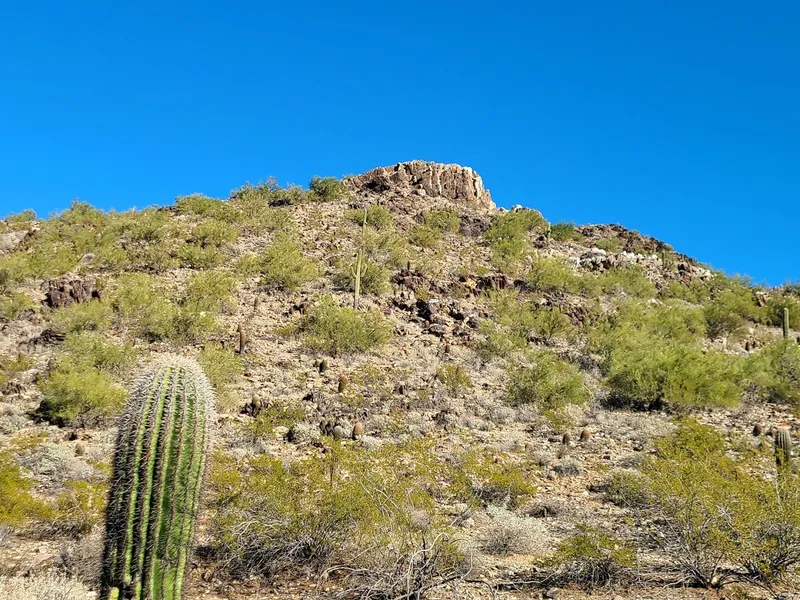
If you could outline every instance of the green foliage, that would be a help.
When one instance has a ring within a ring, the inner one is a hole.
[[[147,373],[132,391],[117,437],[106,519],[106,531],[100,594],[101,600],[115,600],[121,598],[163,600],[181,598],[194,531],[209,445],[214,399],[208,381],[196,362],[180,357],[170,357]]]
[[[550,566],[556,566],[563,575],[566,582],[580,585],[591,591],[598,587],[611,585],[625,579],[636,565],[636,551],[631,545],[597,528],[582,525],[578,527],[578,533],[560,542],[555,553],[547,562]]]
[[[472,386],[472,381],[463,365],[457,364],[444,364],[437,372],[437,378],[444,384],[445,388],[451,396],[456,396],[462,393]]]
[[[262,275],[262,283],[270,287],[292,291],[304,284],[314,280],[320,274],[314,262],[304,256],[299,245],[291,236],[281,233],[276,236],[271,244],[265,251],[261,258],[260,271]]]
[[[107,303],[99,300],[92,300],[84,303],[74,303],[54,311],[49,317],[50,321],[55,329],[65,333],[81,331],[105,331],[111,326],[113,311]]]
[[[682,420],[676,432],[656,441],[657,454],[641,467],[649,485],[651,506],[645,510],[661,525],[653,538],[659,540],[674,562],[683,570],[690,581],[701,586],[722,585],[738,578],[747,578],[772,583],[779,580],[800,561],[800,488],[796,476],[789,476],[778,486],[762,477],[758,454],[732,455],[722,434],[718,431],[690,420]]]
[[[484,323],[483,330],[487,339],[480,345],[481,352],[487,359],[495,356],[508,357],[511,353],[525,348],[529,341],[533,339],[549,343],[556,338],[570,339],[574,332],[570,319],[557,308],[541,306],[533,301],[523,301],[516,291],[492,292],[487,299],[496,316],[492,321]]]
[[[571,222],[560,222],[553,225],[550,231],[550,236],[553,240],[562,242],[571,241],[581,242],[585,238],[582,234],[576,230],[575,224]]]
[[[34,482],[22,471],[13,453],[9,451],[0,451],[0,526],[17,527],[25,525],[29,520],[38,518],[47,513],[47,506],[31,494]]]
[[[13,321],[28,311],[32,311],[36,309],[36,303],[27,294],[15,292],[8,293],[10,294],[0,296],[0,320]]]
[[[586,384],[579,369],[573,364],[558,358],[554,353],[547,351],[538,351],[532,355],[532,365],[521,369],[516,369],[511,372],[507,393],[507,401],[514,406],[531,404],[544,412],[558,411],[569,405],[586,403],[592,395]]]
[[[750,355],[745,366],[746,376],[748,383],[760,399],[765,401],[800,404],[800,346],[790,340],[782,341],[768,346],[756,353]]]
[[[432,461],[415,446],[389,444],[374,453],[334,442],[327,446],[324,458],[312,457],[286,463],[268,455],[255,456],[245,464],[238,464],[231,458],[218,454],[210,476],[213,492],[211,534],[215,548],[237,576],[260,574],[271,576],[291,567],[306,566],[321,572],[330,564],[342,565],[348,571],[384,574],[396,568],[414,568],[410,560],[425,539],[437,540],[431,552],[446,543],[447,525],[434,516],[434,490],[440,486],[428,468]],[[399,597],[390,583],[383,597]],[[440,564],[428,574],[437,578],[441,568],[453,568]],[[388,578],[376,575],[381,581],[379,590],[388,585]],[[447,561],[457,562],[457,554]]]
[[[371,293],[379,295],[386,291],[389,283],[389,273],[387,269],[367,257],[362,261],[361,270],[360,291],[363,293]],[[352,292],[355,287],[355,272],[356,264],[354,260],[353,262],[340,265],[333,277],[333,283],[339,289]]]
[[[601,238],[594,242],[594,246],[605,251],[613,253],[618,253],[622,251],[622,245],[621,240],[617,237],[607,237],[605,238]]]
[[[169,296],[156,279],[149,275],[139,273],[121,276],[116,280],[112,303],[124,325],[132,329],[135,335],[151,340],[167,339],[175,334],[175,324],[180,312],[178,307],[170,301]]]
[[[657,292],[655,287],[645,274],[641,267],[634,265],[627,267],[622,267],[609,269],[601,273],[599,281],[603,293],[616,295],[620,294],[640,298],[654,298]]]
[[[458,499],[477,505],[506,505],[513,509],[536,493],[536,487],[531,482],[530,465],[525,469],[503,461],[498,461],[477,449],[463,455],[452,473],[452,489]]]
[[[89,534],[101,523],[106,506],[106,500],[108,492],[107,487],[103,482],[96,482],[79,480],[65,482],[63,490],[56,496],[54,509],[48,514],[48,521],[52,529],[59,533],[77,537]]]
[[[36,412],[37,416],[59,426],[71,425],[82,426],[91,426],[101,424],[119,412],[127,395],[125,390],[116,385],[110,374],[91,367],[87,367],[64,365],[50,373],[45,381],[39,385],[44,396]]]
[[[333,177],[323,177],[313,176],[309,183],[309,189],[316,200],[326,202],[341,200],[347,196],[347,191],[341,181]]]
[[[432,210],[426,211],[423,215],[425,225],[433,229],[442,233],[458,233],[460,230],[460,217],[457,211],[450,209],[442,209],[438,210]]]
[[[704,352],[698,340],[705,330],[705,321],[701,310],[674,304],[651,306],[627,302],[621,305],[616,313],[608,317],[589,337],[593,348],[605,357],[604,369],[612,403],[642,409],[668,406],[673,408],[722,406],[729,407],[737,405],[743,392],[743,362],[737,357],[711,350]]]
[[[244,422],[241,427],[243,438],[251,443],[256,444],[260,442],[266,442],[274,437],[274,431],[276,427],[283,427],[290,428],[302,421],[306,415],[305,409],[296,403],[270,403],[267,407],[263,408],[257,416]]]
[[[201,311],[216,314],[223,312],[232,312],[237,305],[233,294],[236,289],[236,280],[231,274],[220,271],[199,272],[191,275],[186,285],[185,294],[181,302],[182,308],[194,311]]]
[[[420,224],[411,229],[409,236],[409,241],[416,246],[423,248],[434,248],[440,244],[442,235],[440,231],[426,224]]]
[[[338,307],[332,297],[324,297],[297,323],[296,330],[304,335],[306,343],[309,347],[334,354],[343,353],[363,352],[386,343],[391,338],[391,327],[379,313],[374,311],[361,312],[347,307]]]
[[[366,218],[367,225],[374,227],[375,229],[382,230],[390,228],[393,222],[393,217],[390,211],[386,208],[382,206],[373,204],[368,206]],[[355,224],[361,226],[364,221],[364,209],[354,209],[346,213],[347,218]]]
[[[783,316],[785,307],[789,309],[789,325],[791,329],[800,329],[800,300],[789,294],[783,294],[768,299],[766,310],[767,314],[766,319],[769,324],[775,327],[782,327],[783,323]]]
[[[219,247],[231,243],[236,240],[237,234],[236,229],[232,226],[226,223],[213,220],[206,220],[197,225],[191,232],[192,243],[205,247]]]
[[[226,206],[226,202],[222,200],[208,197],[201,194],[194,194],[186,196],[178,197],[175,204],[176,209],[179,214],[218,218],[225,214]]]
[[[63,370],[75,370],[82,371],[92,369],[97,369],[113,375],[124,375],[128,373],[136,361],[138,352],[130,343],[118,344],[107,339],[97,332],[82,331],[68,334],[62,346],[62,353],[58,359],[58,367]]]
[[[508,212],[494,218],[492,226],[484,235],[493,252],[493,262],[498,266],[505,269],[512,269],[523,256],[531,250],[528,241],[528,234],[533,231],[541,230],[546,226],[546,221],[538,211],[532,210],[522,210],[517,212]]]
[[[244,372],[244,366],[242,358],[231,351],[213,344],[207,344],[197,356],[197,361],[207,376],[218,396],[220,405],[224,408],[231,408],[236,399],[231,389]]]

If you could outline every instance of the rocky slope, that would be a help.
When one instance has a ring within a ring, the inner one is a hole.
[[[723,432],[732,445],[743,439],[769,460],[769,443],[750,435],[754,424],[797,426],[796,412],[789,403],[755,401],[746,387],[735,407],[690,406],[649,412],[611,406],[607,364],[592,338],[619,305],[701,307],[705,299],[675,298],[676,290],[712,290],[716,274],[659,241],[616,226],[552,227],[544,223],[492,237],[503,215],[534,213],[528,209],[498,210],[478,174],[465,167],[413,161],[346,178],[333,193],[287,195],[268,185],[240,189],[227,204],[268,208],[247,221],[245,208],[235,220],[178,205],[127,218],[149,230],[143,233],[128,224],[112,242],[100,231],[115,226],[91,215],[93,242],[84,242],[74,213],[60,222],[55,243],[52,223],[9,219],[0,238],[0,271],[7,270],[4,298],[20,310],[6,310],[0,342],[4,371],[0,418],[0,448],[20,466],[36,498],[69,498],[81,506],[65,513],[79,525],[65,526],[62,517],[35,518],[4,527],[0,536],[0,573],[16,575],[66,569],[94,590],[102,523],[99,517],[114,431],[113,416],[41,420],[42,401],[56,393],[53,381],[69,359],[70,336],[88,331],[111,344],[128,344],[135,355],[131,368],[90,367],[123,388],[155,354],[176,350],[184,354],[234,362],[231,372],[219,377],[220,411],[217,426],[217,461],[231,460],[244,475],[260,455],[276,457],[287,469],[305,459],[326,461],[336,425],[354,452],[375,453],[415,439],[431,442],[425,451],[442,464],[462,464],[464,454],[477,449],[488,468],[516,474],[537,489],[518,501],[435,497],[432,515],[443,520],[471,562],[470,573],[429,592],[429,597],[584,598],[586,588],[538,575],[549,572],[543,561],[587,523],[634,545],[640,578],[602,588],[608,597],[639,598],[735,597],[695,588],[668,590],[679,581],[671,556],[648,538],[650,524],[644,514],[610,502],[605,488],[612,473],[631,470],[655,453],[654,440],[675,430],[675,414],[683,411]],[[220,550],[215,494],[222,494],[218,471],[212,478],[192,572],[192,598],[281,598],[336,595],[347,583],[301,562],[273,572],[243,575]],[[188,315],[192,303],[182,296],[199,272],[227,273],[234,279],[230,301],[199,311],[216,323],[196,336],[144,334],[121,298],[130,273],[149,273],[162,296]],[[390,331],[386,341],[364,351],[316,345],[298,327],[330,295],[335,306],[351,306],[350,267],[361,249],[375,266],[376,282],[359,297],[359,313],[379,315]],[[541,362],[543,353],[575,370],[588,399],[553,411],[531,402],[509,401],[513,373]],[[696,338],[701,351],[746,360],[759,347],[778,343],[780,332],[771,321],[748,320],[734,335]],[[269,267],[245,268],[280,243],[283,231],[317,271],[296,286],[274,283]],[[503,343],[518,339],[508,302],[541,317],[565,316],[549,334],[543,324],[524,323],[523,345],[504,352],[486,350],[496,328],[503,328]],[[207,220],[229,224],[235,232],[215,247],[220,256],[210,267],[186,258],[183,248],[209,249],[196,228]],[[69,246],[76,260],[53,277],[44,268],[17,278],[13,269],[31,269],[32,257],[42,243]],[[149,248],[176,259],[157,268],[135,257]],[[80,480],[99,485],[96,495],[62,496]],[[75,306],[107,308],[107,314],[66,316]],[[760,586],[744,586],[736,597],[770,597]],[[750,292],[755,310],[777,291]],[[790,574],[773,588],[780,594],[798,585]],[[128,253],[116,265],[107,257],[118,251]],[[375,220],[362,228],[364,210]]]

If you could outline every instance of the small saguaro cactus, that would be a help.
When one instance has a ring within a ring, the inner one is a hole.
[[[784,339],[788,341],[790,334],[790,328],[789,323],[790,319],[789,308],[784,306],[782,319],[783,335]]]
[[[182,591],[195,525],[201,486],[204,476],[209,445],[214,398],[209,381],[198,364],[193,360],[172,355],[158,363],[134,387],[120,422],[113,462],[113,474],[106,516],[106,530],[100,600],[180,600]]]
[[[775,431],[774,438],[774,445],[776,461],[779,468],[787,468],[791,466],[791,460],[792,444],[791,435],[789,427],[781,426]]]

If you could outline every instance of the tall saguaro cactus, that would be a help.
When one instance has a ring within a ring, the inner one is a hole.
[[[114,458],[113,475],[106,517],[106,530],[100,600],[180,600],[195,526],[200,489],[204,476],[209,445],[214,399],[208,379],[195,361],[180,357],[171,357],[161,362],[144,376],[134,387],[120,423]]]
[[[782,315],[782,320],[783,336],[785,340],[788,340],[790,335],[790,320],[789,309],[788,307],[784,307]]]

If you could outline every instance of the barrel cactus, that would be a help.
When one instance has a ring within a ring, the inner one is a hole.
[[[791,465],[792,441],[789,427],[782,426],[777,429],[774,436],[774,445],[776,461],[779,468],[789,468]]]
[[[181,596],[195,526],[200,490],[205,471],[210,438],[214,399],[208,379],[194,360],[173,356],[158,363],[134,387],[120,422],[113,462],[113,474],[106,517],[106,530],[100,600],[179,600]]]

